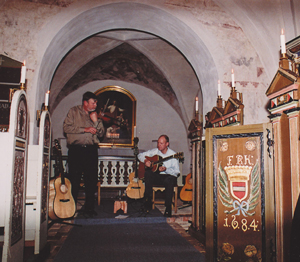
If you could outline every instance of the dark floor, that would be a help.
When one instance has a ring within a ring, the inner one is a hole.
[[[69,233],[73,226],[64,224],[55,223],[48,229],[48,237],[47,246],[44,250],[39,256],[33,254],[33,247],[26,247],[24,254],[24,262],[53,262],[56,255],[60,249],[67,237]],[[205,253],[205,249],[203,245],[189,234],[187,230],[190,224],[191,216],[191,207],[180,209],[183,204],[179,199],[178,204],[179,208],[177,213],[172,215],[172,217],[167,219],[167,221],[173,229],[174,229],[178,232],[197,249],[200,253]],[[161,205],[157,205],[157,207],[160,212],[164,212],[164,207]],[[119,214],[123,215],[123,213],[120,209],[116,214],[111,215],[115,216]],[[64,221],[72,224],[75,220]],[[79,209],[81,204],[79,201]]]

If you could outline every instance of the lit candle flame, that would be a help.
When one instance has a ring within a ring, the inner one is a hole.
[[[281,32],[280,38],[281,46],[281,53],[284,54],[286,53],[285,37],[284,33],[284,29],[282,27]]]
[[[45,95],[45,106],[48,106],[49,104],[49,97],[50,91],[47,91]]]

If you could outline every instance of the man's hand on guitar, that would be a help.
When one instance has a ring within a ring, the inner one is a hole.
[[[144,163],[146,167],[150,168],[152,166],[152,162],[147,159],[145,159]]]
[[[151,168],[153,167],[153,162],[152,162],[147,159],[145,159],[144,163],[146,167]],[[162,172],[166,170],[166,167],[164,166],[159,166],[158,168],[159,172]]]
[[[160,172],[162,172],[166,170],[166,167],[164,166],[160,166],[159,169]]]

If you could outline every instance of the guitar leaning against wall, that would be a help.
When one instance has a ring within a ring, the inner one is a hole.
[[[61,220],[66,219],[73,217],[76,211],[76,206],[71,191],[71,185],[70,180],[64,177],[64,171],[63,167],[62,158],[61,148],[57,139],[54,140],[55,145],[54,148],[57,152],[59,165],[59,176],[49,181],[49,211],[48,215],[52,220],[56,220],[61,219]]]
[[[189,174],[188,174],[185,180],[185,184],[181,190],[180,193],[180,199],[185,202],[189,202],[192,201],[192,192],[193,188],[192,183],[191,173]]]

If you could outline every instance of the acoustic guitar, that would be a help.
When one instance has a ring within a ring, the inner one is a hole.
[[[192,186],[192,181],[191,174],[192,173],[188,174],[185,180],[185,184],[181,190],[180,195],[180,199],[185,202],[189,202],[192,201],[192,191],[193,187]]]
[[[163,162],[173,158],[179,159],[180,162],[184,160],[183,153],[184,152],[179,152],[175,154],[164,158],[160,157],[162,156],[157,155],[150,157],[146,156],[145,158],[151,162],[151,166],[150,167],[146,167],[144,163],[142,162],[139,163],[138,177],[143,179],[146,168],[147,169],[151,169],[154,172],[159,172],[159,167],[162,166]]]
[[[70,180],[64,177],[64,171],[63,167],[62,158],[61,148],[57,139],[54,141],[55,145],[54,148],[57,152],[59,168],[59,175],[50,181],[49,186],[49,211],[48,216],[53,220],[63,219],[67,219],[73,217],[76,211],[76,206],[71,191],[71,185]]]
[[[138,139],[136,136],[134,139],[134,145],[135,163],[135,172],[132,172],[129,176],[129,180],[130,182],[127,188],[126,189],[126,193],[129,198],[135,199],[139,199],[144,197],[145,187],[141,179],[138,178],[137,166],[138,160],[137,161],[138,149],[137,145],[138,143]]]

